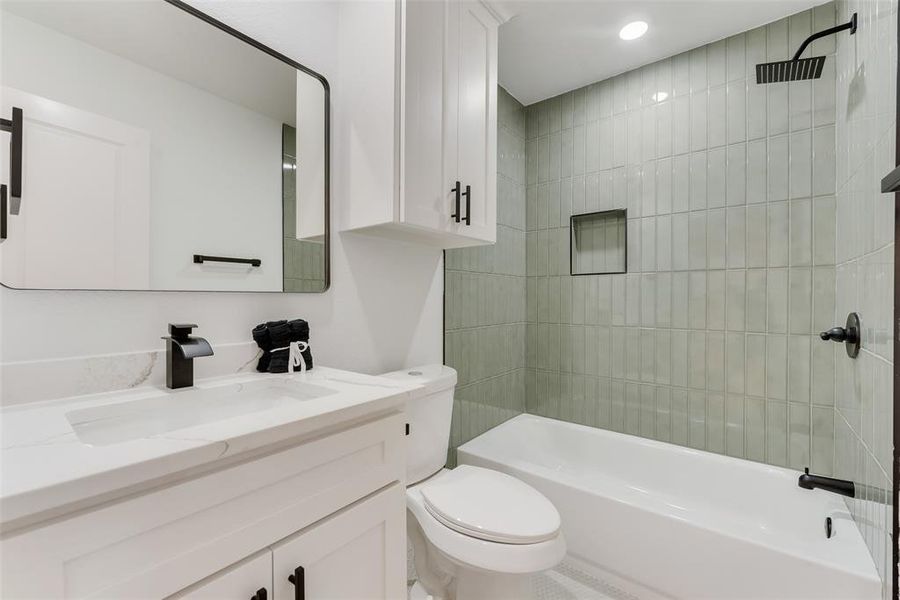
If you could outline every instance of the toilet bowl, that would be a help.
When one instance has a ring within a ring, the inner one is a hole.
[[[466,465],[450,470],[444,468],[449,440],[453,395],[457,373],[449,367],[432,365],[385,374],[386,377],[415,381],[423,386],[407,400],[407,529],[414,556],[417,581],[410,593],[410,598],[441,600],[527,600],[533,596],[530,574],[553,568],[565,556],[566,546],[560,527],[559,513],[549,500],[529,485],[509,475],[488,469]]]
[[[407,489],[408,533],[414,549],[416,571],[424,591],[433,597],[463,600],[499,599],[524,600],[532,596],[529,575],[552,568],[563,559],[566,547],[560,528],[559,513],[547,499],[528,485],[508,475],[487,469],[464,465],[452,470],[443,470],[425,481]]]

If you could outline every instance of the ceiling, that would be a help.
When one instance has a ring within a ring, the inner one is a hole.
[[[168,3],[156,1],[111,2],[107,0],[6,0],[1,3],[4,10],[106,51],[174,78],[277,120],[293,125],[296,119],[296,89],[298,72],[288,64],[281,62]]]
[[[509,20],[500,27],[499,56],[499,78],[501,85],[523,104],[527,105],[685,51],[756,27],[823,3],[822,0],[567,0],[494,0],[490,3],[497,13]],[[618,33],[623,25],[636,19],[649,23],[649,30],[643,37],[632,41],[619,40]]]

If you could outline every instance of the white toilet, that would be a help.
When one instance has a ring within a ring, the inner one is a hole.
[[[409,427],[407,442],[407,509],[408,535],[413,547],[417,579],[409,598],[443,600],[527,600],[533,596],[529,574],[552,568],[563,559],[566,549],[558,512],[550,501],[529,485],[507,474],[463,464],[452,470],[444,469],[449,442],[454,390],[457,379],[456,371],[440,364],[387,373],[386,377],[420,383],[423,387],[407,404],[406,410]]]

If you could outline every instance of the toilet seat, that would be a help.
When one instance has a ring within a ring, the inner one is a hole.
[[[426,480],[407,489],[407,507],[410,514],[415,520],[428,542],[450,560],[458,564],[481,571],[511,574],[519,574],[539,572],[553,567],[565,557],[566,545],[562,530],[558,531],[554,537],[541,542],[512,544],[481,539],[458,531],[450,527],[433,515],[426,507],[422,492],[422,488],[449,476],[454,471],[442,470]]]
[[[552,539],[558,535],[560,527],[559,513],[550,501],[536,490],[520,480],[498,471],[467,465],[461,465],[442,476],[421,486],[421,492],[425,507],[429,513],[444,525],[458,532],[478,539],[507,544],[532,544]]]

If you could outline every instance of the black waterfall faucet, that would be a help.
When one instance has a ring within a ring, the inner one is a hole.
[[[198,326],[194,324],[175,324],[169,323],[169,335],[162,338],[166,340],[166,384],[171,390],[193,386],[193,359],[213,355],[213,351],[208,341],[200,337],[193,337],[190,332]]]
[[[809,472],[809,468],[804,468],[804,474],[799,476],[798,485],[802,488],[811,490],[817,488],[834,493],[850,497],[855,497],[855,486],[852,481],[839,479],[811,474]]]

